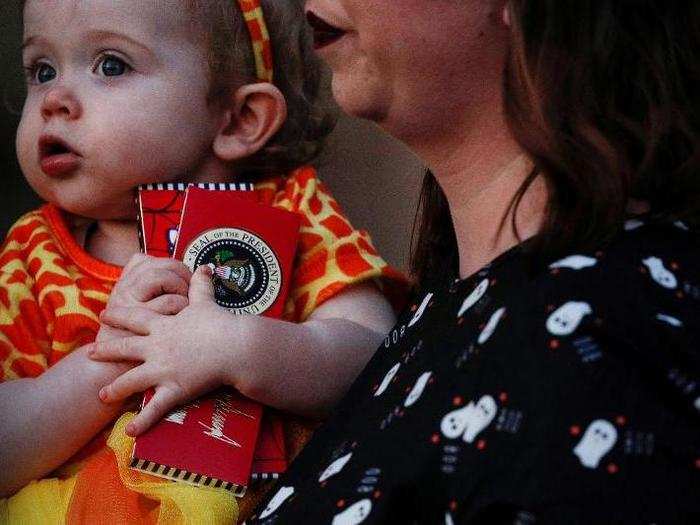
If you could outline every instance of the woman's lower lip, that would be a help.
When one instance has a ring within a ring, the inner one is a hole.
[[[73,153],[65,153],[57,155],[53,155],[43,158],[40,163],[41,170],[47,175],[51,177],[58,177],[67,175],[75,171],[79,166],[80,160],[79,156]]]

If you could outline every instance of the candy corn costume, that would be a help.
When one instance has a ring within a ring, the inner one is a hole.
[[[72,237],[62,211],[50,204],[21,218],[10,231],[0,253],[0,381],[38,376],[73,350],[94,340],[99,328],[98,315],[105,306],[121,269],[92,258]],[[98,436],[75,457],[46,479],[33,482],[11,498],[0,501],[0,523],[235,523],[240,509],[244,516],[261,494],[254,491],[238,502],[225,491],[190,487],[132,471],[128,467],[132,442],[124,433],[124,427],[133,414],[125,414],[112,429]],[[268,179],[256,184],[260,202],[301,214],[303,221],[291,292],[286,306],[285,319],[296,322],[302,322],[322,303],[354,284],[374,279],[387,290],[403,291],[405,282],[401,275],[386,264],[374,249],[366,232],[353,229],[312,168],[301,168],[284,177]],[[300,423],[291,423],[287,429],[288,450],[293,457],[308,439],[311,432]]]

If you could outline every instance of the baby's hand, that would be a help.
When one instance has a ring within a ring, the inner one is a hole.
[[[175,315],[188,305],[187,296],[191,274],[185,265],[172,259],[158,258],[138,254],[133,256],[122,272],[122,276],[113,289],[103,315],[115,308],[140,306],[164,315]],[[134,335],[129,332],[102,323],[96,339],[99,342]]]
[[[215,303],[211,283],[211,269],[201,266],[192,277],[189,287],[189,305],[176,315],[161,315],[145,305],[116,306],[104,312],[102,320],[109,325],[140,335],[96,343],[87,351],[90,358],[101,361],[131,361],[141,363],[100,390],[100,399],[107,403],[119,402],[136,393],[155,387],[154,395],[138,416],[125,429],[129,435],[135,436],[142,433],[176,407],[204,394],[223,384],[225,380],[226,356],[222,349],[230,347],[230,328],[237,319]],[[147,300],[148,294],[136,296]]]

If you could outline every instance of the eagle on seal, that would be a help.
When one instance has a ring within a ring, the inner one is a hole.
[[[245,296],[255,282],[255,271],[249,259],[235,259],[233,253],[227,250],[216,252],[214,259],[214,264],[209,264],[213,271],[214,275],[226,289],[235,293],[241,296]]]

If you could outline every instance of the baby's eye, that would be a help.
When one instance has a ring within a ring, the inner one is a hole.
[[[123,75],[132,68],[121,59],[113,55],[105,55],[97,65],[100,73],[107,77],[119,76]]]
[[[29,82],[41,84],[46,83],[56,78],[57,73],[54,67],[46,63],[37,63],[27,68],[27,77]]]

